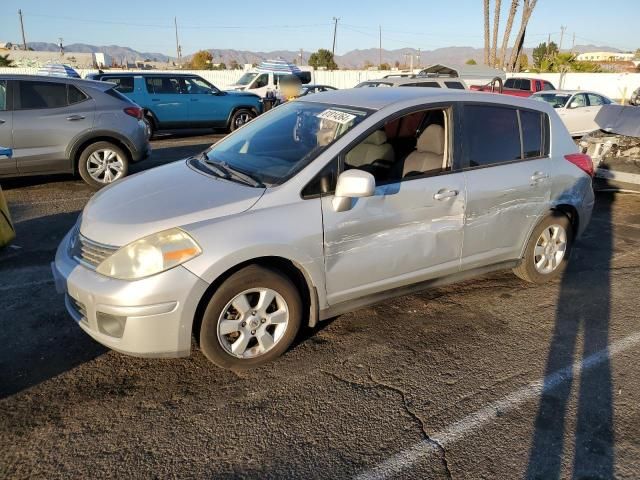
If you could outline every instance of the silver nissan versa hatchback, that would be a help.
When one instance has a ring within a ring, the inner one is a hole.
[[[194,336],[206,357],[223,368],[249,368],[274,359],[285,352],[301,327],[387,298],[498,269],[511,268],[523,280],[538,283],[557,278],[567,263],[572,244],[589,222],[594,202],[592,186],[593,164],[588,156],[579,154],[564,126],[549,104],[503,95],[408,87],[400,89],[353,89],[321,93],[279,106],[246,125],[201,154],[138,174],[97,192],[60,245],[53,266],[57,289],[64,294],[67,309],[81,328],[99,342],[115,350],[139,356],[164,357],[189,355]]]

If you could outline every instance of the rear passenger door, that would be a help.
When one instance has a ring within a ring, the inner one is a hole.
[[[535,110],[518,109],[506,106],[476,103],[465,105],[462,126],[464,169],[467,191],[462,262],[463,269],[472,268],[518,258],[531,230],[538,220],[550,207],[552,163],[549,157],[548,116]]]
[[[67,148],[73,138],[93,127],[95,111],[95,103],[87,94],[71,83],[42,81],[21,80],[14,83],[13,141],[14,155],[19,173],[26,173],[56,171],[70,171],[73,163],[67,157]]]
[[[180,80],[178,77],[162,76],[149,76],[145,78],[146,88],[150,98],[149,108],[159,122],[161,127],[169,128],[181,126],[189,123],[190,119],[189,110],[189,99],[187,95],[181,94]]]
[[[12,113],[9,107],[9,82],[6,80],[0,80],[0,148],[13,148],[12,131]],[[17,171],[15,158],[0,154],[0,175],[15,174]]]

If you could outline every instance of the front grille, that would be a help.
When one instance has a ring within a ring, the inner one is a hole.
[[[73,257],[77,260],[92,268],[96,268],[99,264],[118,250],[118,247],[109,246],[92,241],[78,233],[77,238],[73,246]]]

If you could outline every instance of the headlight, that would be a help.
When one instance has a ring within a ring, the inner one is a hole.
[[[127,280],[139,279],[162,272],[179,265],[199,255],[201,250],[197,243],[185,232],[177,227],[165,231],[159,232],[135,241],[121,248],[101,263],[96,270],[100,274],[110,277]]]

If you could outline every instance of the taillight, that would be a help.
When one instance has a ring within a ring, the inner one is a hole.
[[[137,119],[137,120],[141,120],[143,117],[143,110],[139,107],[135,106],[131,106],[131,107],[124,108],[124,113]]]
[[[590,156],[586,154],[576,153],[572,154],[564,155],[564,158],[578,167],[590,176],[593,177],[595,173],[594,168],[593,162]]]

